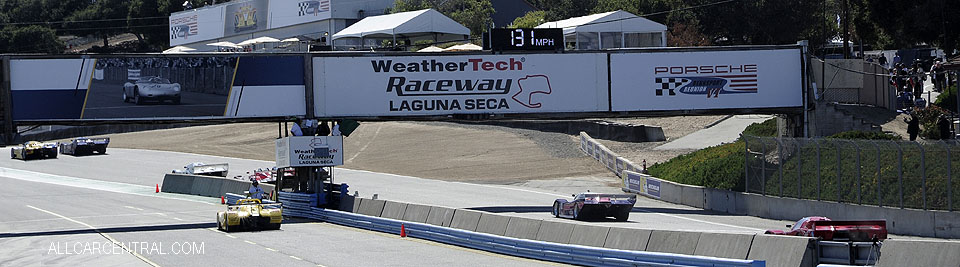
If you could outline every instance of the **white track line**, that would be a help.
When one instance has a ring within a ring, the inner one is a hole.
[[[351,157],[344,163],[346,163],[350,162],[365,150],[370,144],[374,142],[374,141],[378,135],[382,127],[382,124],[378,124],[377,128],[374,133],[373,137],[371,137],[367,143],[362,147]]]
[[[136,252],[128,248],[122,243],[113,238],[109,235],[100,231],[100,230],[93,226],[83,222],[75,220],[65,216],[49,211],[29,205],[26,205],[27,207],[61,218],[84,226],[95,231],[100,235],[112,242],[112,243],[121,247],[125,251],[133,255],[142,261],[152,266],[160,266]]]

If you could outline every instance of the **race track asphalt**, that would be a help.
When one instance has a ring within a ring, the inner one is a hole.
[[[0,242],[0,266],[77,265],[117,266],[145,265],[176,266],[225,266],[229,265],[270,266],[520,266],[554,265],[550,263],[506,256],[389,234],[362,230],[325,223],[302,220],[287,220],[281,230],[225,233],[216,230],[215,213],[223,209],[218,199],[165,193],[154,193],[154,184],[163,179],[161,170],[182,165],[182,154],[174,155],[164,152],[110,149],[108,155],[75,158],[63,154],[60,159],[26,161],[0,159],[0,195],[4,196],[5,202],[0,211]],[[136,156],[141,164],[123,165],[117,156]],[[240,161],[228,161],[234,166],[243,166]],[[259,162],[248,162],[251,166],[262,167]],[[174,165],[164,166],[168,161],[177,161]],[[212,163],[215,158],[200,156]]]

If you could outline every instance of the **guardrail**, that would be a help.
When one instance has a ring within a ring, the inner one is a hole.
[[[520,239],[413,222],[402,221],[339,211],[311,208],[307,211],[297,211],[290,215],[311,218],[348,226],[389,233],[399,233],[402,224],[408,236],[422,239],[510,255],[564,263],[595,266],[741,266],[765,267],[765,260],[742,260],[652,252],[620,250]]]

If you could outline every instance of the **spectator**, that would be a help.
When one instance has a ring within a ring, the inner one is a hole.
[[[909,122],[905,117],[904,121],[909,124],[908,125],[907,132],[909,135],[910,141],[915,141],[919,132],[920,128],[919,127],[919,119],[915,113],[916,112],[910,112],[910,118]]]
[[[883,51],[881,51],[878,59],[878,63],[882,66],[886,68],[888,68],[887,63],[887,59],[884,54]]]
[[[941,114],[938,118],[937,123],[940,136],[940,139],[944,140],[951,139],[950,123],[946,116]]]
[[[901,62],[901,58],[899,54],[899,52],[895,52],[895,55],[893,59],[893,64],[896,65],[900,64]]]

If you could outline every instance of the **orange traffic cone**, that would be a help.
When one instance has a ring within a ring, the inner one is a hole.
[[[401,237],[406,237],[407,235],[405,230],[405,226],[402,224],[401,223],[400,236]]]
[[[156,187],[156,193],[159,193],[160,191],[159,184],[157,184]]]
[[[223,196],[221,196],[221,204],[226,204],[225,201],[225,197]]]

